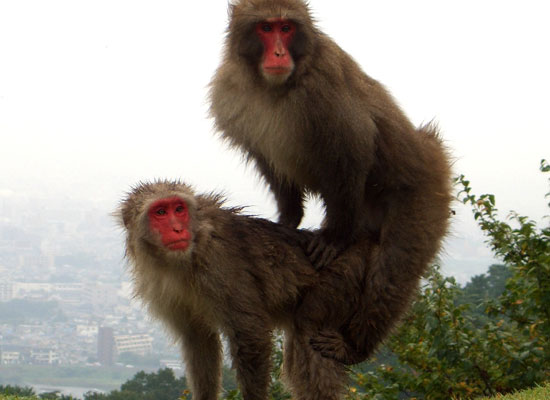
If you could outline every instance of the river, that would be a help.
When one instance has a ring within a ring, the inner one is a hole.
[[[21,386],[28,386],[32,387],[37,394],[57,391],[61,394],[66,395],[70,395],[78,399],[83,399],[83,395],[88,392],[91,391],[102,393],[105,393],[105,391],[95,388],[76,387],[62,386],[54,386],[39,384],[27,383]]]

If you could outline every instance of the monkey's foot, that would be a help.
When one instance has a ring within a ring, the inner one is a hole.
[[[352,349],[352,347],[347,344],[344,337],[339,332],[330,330],[323,330],[318,332],[318,335],[311,338],[309,342],[312,348],[320,353],[324,357],[333,359],[345,365],[351,365],[365,360],[365,356]]]
[[[320,269],[329,264],[339,255],[341,249],[333,244],[326,241],[326,239],[320,234],[316,234],[309,243],[306,249],[306,253],[312,263],[316,269]]]

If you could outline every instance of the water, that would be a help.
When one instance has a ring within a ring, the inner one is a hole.
[[[66,395],[70,395],[78,399],[83,399],[83,395],[88,392],[91,391],[102,393],[105,393],[105,391],[95,388],[76,387],[64,386],[53,386],[40,384],[36,384],[29,383],[21,386],[28,386],[32,387],[37,394],[42,394],[42,393],[58,391],[61,394]]]

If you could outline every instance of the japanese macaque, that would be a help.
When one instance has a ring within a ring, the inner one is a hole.
[[[253,161],[274,194],[279,209],[279,223],[296,228],[303,218],[303,202],[306,194],[320,195],[325,205],[325,218],[321,230],[304,246],[311,261],[319,268],[328,265],[347,248],[367,239],[379,244],[369,258],[374,270],[418,270],[434,256],[447,229],[450,198],[450,165],[447,153],[433,124],[415,128],[382,85],[364,73],[354,60],[314,25],[306,2],[302,0],[236,0],[230,4],[230,18],[223,59],[210,85],[211,114],[222,137]],[[366,281],[367,286],[379,283]]]
[[[339,399],[346,380],[345,366],[335,360],[324,357],[310,346],[309,339],[321,328],[320,324],[306,318],[298,326],[293,319],[304,292],[317,284],[319,277],[301,248],[300,242],[311,236],[310,232],[292,229],[276,223],[239,214],[239,209],[222,208],[222,198],[216,195],[196,196],[187,185],[175,182],[157,182],[138,185],[122,203],[117,214],[126,231],[126,252],[134,282],[135,295],[147,305],[151,314],[164,322],[181,345],[194,400],[218,400],[222,359],[221,332],[227,339],[244,400],[267,399],[271,364],[272,334],[275,327],[285,330],[284,369],[288,386],[296,399]]]

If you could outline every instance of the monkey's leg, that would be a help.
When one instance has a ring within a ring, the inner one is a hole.
[[[236,370],[237,378],[244,400],[266,400],[268,397],[268,389],[270,380],[271,362],[272,334],[271,330],[264,329],[267,324],[260,322],[247,322],[251,325],[249,329],[237,329],[232,332],[226,332],[230,343],[230,347],[233,361],[233,365]]]
[[[363,200],[363,192],[360,188],[364,185],[364,179],[363,175],[350,173],[347,179],[343,180],[341,184],[334,187],[323,187],[322,194],[325,203],[326,215],[321,232],[314,236],[306,248],[306,253],[311,261],[317,269],[323,268],[332,262],[343,251],[356,240],[360,229],[364,222],[360,210],[364,207]]]
[[[425,163],[426,167],[423,173],[418,173],[417,185],[385,193],[387,204],[378,242],[370,251],[363,278],[359,280],[361,290],[358,304],[345,326],[345,336],[347,345],[366,358],[370,356],[407,310],[418,288],[420,278],[439,249],[442,237],[446,234],[449,215],[449,204],[451,200],[446,163],[437,147],[428,152],[434,158]],[[327,338],[318,338],[314,339],[318,347],[323,347],[324,355],[329,356]],[[434,145],[428,136],[423,139],[423,146]],[[355,292],[351,290],[347,292],[351,295]],[[337,352],[331,356],[338,358]],[[350,362],[354,361],[352,356]]]
[[[278,222],[289,227],[296,228],[300,223],[303,217],[303,190],[298,186],[276,175],[276,174],[265,159],[257,155],[253,156],[262,175],[268,184],[277,202],[279,215]]]
[[[323,357],[311,347],[308,342],[309,335],[300,334],[296,332],[286,332],[285,336],[283,374],[283,378],[291,392],[294,400],[334,400],[341,399],[343,394],[347,378],[346,369],[344,365],[332,359]]]
[[[368,330],[368,321],[355,321],[359,326],[350,324],[363,306],[363,300],[366,275],[370,267],[371,254],[377,246],[368,237],[358,241],[346,249],[335,261],[318,272],[319,282],[306,292],[295,316],[295,320],[301,330],[310,333],[308,344],[323,357],[331,358],[347,365],[354,364],[363,360],[367,357],[363,352],[363,344],[356,341],[356,334],[353,329]],[[371,338],[366,334],[366,340]]]
[[[270,185],[275,195],[278,204],[279,216],[278,222],[289,227],[296,228],[300,223],[303,217],[303,195],[301,190],[297,186],[286,183],[281,183],[276,190],[273,185]]]
[[[181,326],[182,335],[181,342],[186,369],[186,373],[193,395],[193,399],[200,400],[217,400],[221,385],[222,349],[219,333],[201,324],[186,320]]]

